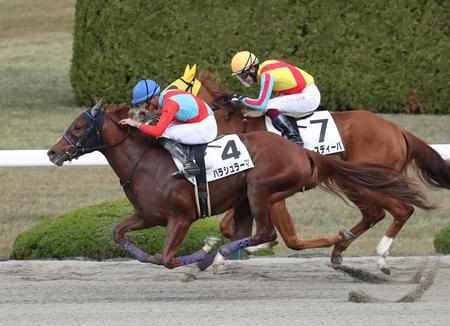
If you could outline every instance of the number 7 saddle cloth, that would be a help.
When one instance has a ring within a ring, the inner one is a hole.
[[[313,113],[300,118],[296,118],[287,116],[294,127],[297,125],[300,134],[304,142],[304,146],[305,148],[325,155],[338,153],[345,151],[344,145],[336,125],[332,116],[329,111],[314,111]],[[274,127],[270,118],[266,116],[265,119],[267,130],[274,133],[281,134],[279,130]]]

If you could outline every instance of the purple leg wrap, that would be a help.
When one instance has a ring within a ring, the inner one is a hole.
[[[224,245],[219,249],[219,253],[226,258],[228,258],[234,251],[245,248],[251,246],[250,242],[250,238],[243,238],[245,239],[238,240],[228,243]]]
[[[122,246],[127,250],[136,258],[140,261],[143,262],[149,262],[149,255],[140,249],[138,248],[130,242],[128,241],[124,242],[126,243],[122,243]]]
[[[217,250],[213,252],[208,254],[207,256],[197,263],[197,265],[201,272],[202,271],[203,271],[210,266],[213,262],[216,255],[218,251]]]
[[[207,253],[205,250],[201,249],[196,252],[190,255],[186,256],[180,257],[181,263],[182,265],[186,265],[194,263],[201,260],[205,257]]]

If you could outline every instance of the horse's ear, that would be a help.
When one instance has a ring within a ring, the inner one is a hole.
[[[191,76],[192,76],[192,80],[195,78],[196,74],[196,64],[194,64],[190,70]]]
[[[194,80],[196,72],[196,64],[194,64],[191,68],[188,64],[185,70],[184,74],[182,78],[188,82],[192,82],[190,81]]]
[[[94,105],[90,111],[91,115],[95,117],[100,110],[102,109],[103,105],[103,100],[105,99],[101,98],[100,98],[96,104]]]
[[[183,76],[183,78],[186,78],[189,74],[190,68],[189,64],[188,64],[185,69]]]

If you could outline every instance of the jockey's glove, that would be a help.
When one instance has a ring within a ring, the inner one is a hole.
[[[237,93],[235,93],[230,96],[230,102],[237,102],[241,103],[242,101],[245,97],[246,96],[243,96]]]

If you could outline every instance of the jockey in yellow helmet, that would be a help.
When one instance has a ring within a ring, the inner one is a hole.
[[[293,127],[289,121],[283,113],[299,117],[310,113],[317,109],[320,103],[320,93],[314,82],[313,77],[303,70],[290,64],[280,60],[268,60],[260,63],[257,57],[252,53],[248,51],[240,51],[232,58],[231,65],[232,75],[237,77],[247,88],[259,81],[261,85],[258,99],[254,99],[234,94],[231,101],[238,101],[248,107],[256,110],[263,111],[266,115],[270,117],[275,127],[281,131],[289,139],[295,143],[302,145],[304,144],[298,132],[298,129]],[[271,99],[272,91],[276,92],[275,97]]]

